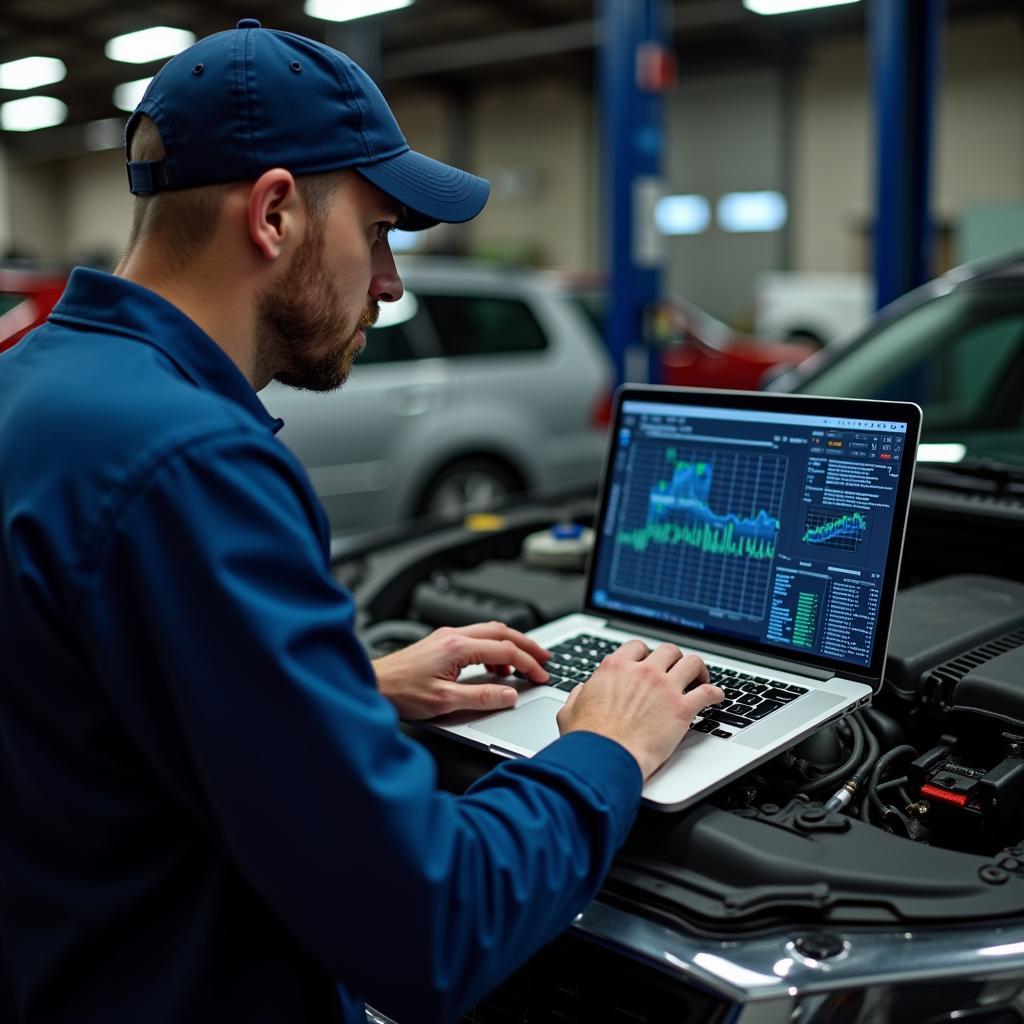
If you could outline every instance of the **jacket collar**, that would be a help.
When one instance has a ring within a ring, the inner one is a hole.
[[[50,313],[49,320],[68,326],[92,328],[133,339],[154,347],[167,356],[183,376],[201,388],[215,392],[243,407],[259,422],[276,434],[284,422],[270,415],[245,377],[219,345],[179,309],[155,293],[131,281],[89,268],[74,268],[61,299]]]

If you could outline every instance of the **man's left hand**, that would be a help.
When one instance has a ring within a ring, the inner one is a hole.
[[[408,720],[424,719],[459,710],[497,710],[515,705],[518,694],[513,687],[496,683],[460,683],[457,678],[464,667],[481,663],[489,672],[505,676],[516,670],[535,683],[545,683],[550,676],[543,666],[550,654],[534,640],[498,621],[459,627],[442,627],[423,639],[403,649],[377,659],[373,663],[381,693],[393,702],[401,718]]]

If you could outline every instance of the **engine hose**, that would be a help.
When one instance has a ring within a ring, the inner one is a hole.
[[[901,745],[890,750],[879,758],[872,771],[867,789],[868,799],[862,806],[862,820],[870,820],[870,808],[872,807],[880,813],[884,805],[878,793],[879,785],[884,774],[890,764],[899,758],[907,755],[916,756],[917,752],[915,748],[909,745]]]
[[[898,778],[881,783],[875,788],[878,793],[895,789],[905,786],[907,782],[907,776]]]
[[[876,791],[880,794],[885,791],[896,790],[903,806],[906,806],[914,802],[910,795],[905,788],[908,781],[907,776],[902,777],[881,783],[877,786]]]
[[[861,799],[865,785],[872,770],[876,765],[881,748],[878,740],[865,719],[862,723],[865,732],[867,747],[867,751],[862,762],[852,777],[853,781],[857,788],[857,792],[854,798],[854,803]],[[864,800],[860,806],[860,817],[864,820],[868,820],[867,813],[869,802]]]
[[[796,789],[795,794],[811,794],[828,787],[844,779],[854,765],[858,764],[863,754],[865,746],[864,729],[857,716],[851,716],[849,721],[852,738],[852,746],[851,751],[845,762],[830,772]]]

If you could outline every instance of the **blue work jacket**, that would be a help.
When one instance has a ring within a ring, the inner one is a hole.
[[[0,958],[18,1022],[361,1022],[363,999],[403,1022],[450,1020],[561,930],[593,895],[636,814],[642,778],[626,750],[594,733],[571,733],[535,757],[498,766],[461,797],[439,792],[431,756],[399,730],[394,707],[379,694],[371,664],[353,633],[353,601],[329,573],[327,522],[303,468],[273,434],[280,427],[221,348],[173,305],[133,282],[78,268],[48,322],[0,358]]]

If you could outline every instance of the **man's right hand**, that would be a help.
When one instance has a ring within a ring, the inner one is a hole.
[[[685,735],[694,717],[707,707],[724,699],[723,691],[709,683],[708,671],[702,659],[694,654],[685,654],[671,644],[662,644],[651,652],[641,640],[629,640],[605,659],[587,682],[574,689],[556,718],[561,734],[582,730],[598,733],[618,742],[636,758],[645,780],[667,759]]]

